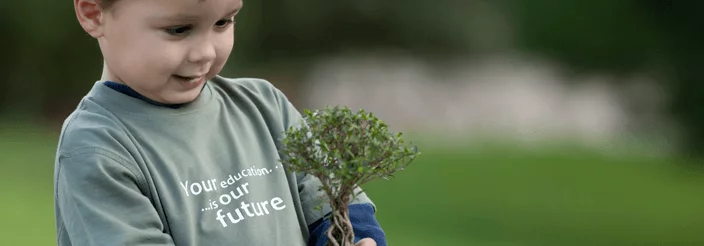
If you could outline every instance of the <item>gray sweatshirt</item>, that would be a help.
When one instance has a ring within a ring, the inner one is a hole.
[[[325,202],[324,193],[318,190],[321,181],[309,175],[288,172],[280,165],[278,149],[283,131],[301,122],[301,116],[281,92],[266,81],[254,79],[229,79],[217,77],[208,82],[199,97],[194,101],[177,109],[155,106],[111,89],[101,83],[96,83],[63,125],[55,162],[55,208],[58,245],[99,245],[103,246],[120,245],[305,245],[309,235],[307,227],[330,211],[329,206],[317,207]],[[373,203],[363,192],[353,203]]]

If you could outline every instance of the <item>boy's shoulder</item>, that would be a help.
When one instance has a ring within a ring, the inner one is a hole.
[[[250,97],[258,97],[262,99],[276,99],[278,103],[282,103],[278,100],[287,100],[283,92],[272,83],[266,79],[245,77],[235,78],[225,77],[219,75],[210,80],[215,88],[223,91],[228,94],[236,93],[237,94],[244,94]]]
[[[290,126],[299,124],[301,116],[298,110],[284,93],[272,83],[265,79],[253,78],[229,78],[218,76],[210,81],[214,83],[215,90],[221,90],[225,97],[230,98],[236,105],[241,99],[250,103],[242,103],[257,108],[255,110],[271,122],[280,123],[286,130]]]
[[[116,154],[114,150],[125,149],[122,140],[129,139],[119,121],[111,112],[100,105],[88,99],[84,98],[73,112],[67,117],[62,126],[57,149],[60,155],[64,155],[88,151],[93,152],[113,152],[108,154]]]
[[[242,87],[249,89],[259,90],[264,89],[269,89],[275,86],[269,81],[265,79],[260,78],[248,77],[227,77],[220,75],[218,75],[211,79],[212,83],[213,82],[217,85],[221,86]]]
[[[129,130],[131,121],[125,119],[125,114],[131,115],[133,113],[114,109],[120,107],[115,105],[114,100],[107,104],[104,97],[89,94],[80,101],[76,109],[67,117],[62,126],[58,147],[59,154],[72,153],[79,151],[104,149],[114,151],[122,149],[121,153],[114,153],[123,156],[129,156],[125,147],[131,144]],[[215,76],[209,83],[214,91],[222,97],[228,97],[232,103],[246,101],[255,102],[254,105],[268,105],[258,109],[262,110],[267,109],[269,114],[285,108],[289,102],[284,94],[268,80],[256,78],[229,78],[221,76]],[[104,92],[108,90],[97,85],[93,90],[100,89]]]

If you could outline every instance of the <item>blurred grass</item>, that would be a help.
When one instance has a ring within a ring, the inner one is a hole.
[[[702,175],[666,159],[648,158],[632,155],[605,155],[572,147],[558,147],[529,151],[503,145],[478,145],[474,147],[424,146],[420,140],[421,157],[392,181],[377,181],[365,187],[379,207],[378,217],[387,232],[391,245],[703,245],[704,241],[701,232],[704,228],[704,198],[701,194],[704,181]]]
[[[684,245],[704,245],[704,216],[703,175],[681,165],[674,165],[675,160],[633,155],[604,155],[575,147],[556,147],[530,151],[508,145],[445,145],[436,139],[419,138],[417,142],[422,153],[421,157],[392,181],[372,181],[364,187],[378,206],[378,218],[386,232],[390,245]],[[3,200],[0,207],[2,221],[0,245],[55,245],[52,188],[53,158],[58,135],[53,131],[47,131],[29,124],[0,124],[0,184]]]
[[[55,238],[53,206],[53,161],[58,134],[31,124],[16,124],[0,123],[0,176],[0,193],[2,197],[0,207],[0,245],[56,245]]]

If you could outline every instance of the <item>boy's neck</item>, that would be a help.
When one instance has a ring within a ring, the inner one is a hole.
[[[104,61],[103,66],[101,77],[100,81],[111,81],[111,79],[109,77],[110,72],[109,72],[106,61]]]
[[[130,87],[123,83],[118,81],[112,80],[109,75],[110,74],[107,68],[107,64],[104,62],[102,74],[101,79],[104,85],[109,87],[112,89],[124,94],[141,100],[153,105],[170,108],[178,108],[185,104],[171,104],[161,103],[150,99],[142,95]]]
[[[108,87],[119,92],[134,98],[136,98],[153,105],[161,107],[172,108],[179,108],[185,104],[171,104],[161,103],[150,99],[140,94],[128,86],[124,84],[108,80],[103,80],[103,84]]]

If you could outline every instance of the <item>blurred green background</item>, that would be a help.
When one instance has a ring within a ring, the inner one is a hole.
[[[300,109],[332,104],[345,104],[373,111],[418,144],[423,156],[391,181],[374,181],[365,187],[379,208],[378,218],[386,231],[390,245],[704,245],[704,167],[700,158],[704,148],[704,86],[702,79],[704,33],[702,29],[704,2],[662,0],[628,1],[584,0],[562,1],[537,0],[453,1],[283,0],[247,1],[237,21],[236,44],[224,76],[264,78],[279,86]],[[0,73],[4,75],[0,92],[0,245],[55,245],[52,186],[54,153],[61,123],[100,76],[102,61],[96,43],[79,28],[70,1],[29,0],[0,2],[0,55]]]

